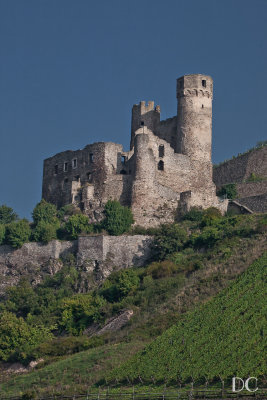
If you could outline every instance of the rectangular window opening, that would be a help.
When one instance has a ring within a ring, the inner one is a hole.
[[[72,160],[72,167],[73,169],[77,168],[77,158],[76,158]]]
[[[67,172],[68,170],[68,162],[65,162],[64,165],[64,172]]]
[[[57,176],[58,172],[58,165],[55,165],[54,170],[54,174],[56,174]]]
[[[92,153],[90,153],[89,158],[90,163],[93,163],[94,161],[94,154]]]
[[[121,156],[121,163],[124,164],[126,163],[126,156]]]
[[[164,145],[160,145],[159,148],[159,157],[162,158],[164,157]]]
[[[206,87],[206,80],[202,80],[202,86],[205,87]]]

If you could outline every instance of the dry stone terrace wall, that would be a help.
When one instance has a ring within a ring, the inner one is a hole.
[[[262,148],[256,149],[225,162],[222,164],[214,168],[213,173],[213,179],[216,186],[220,186],[229,183],[242,183],[248,179],[253,172],[257,176],[267,177],[267,145]]]
[[[99,281],[105,278],[115,269],[119,269],[134,266],[144,266],[150,258],[152,237],[140,235],[132,236],[123,236],[117,237],[98,235],[100,236],[80,236],[77,241],[63,241],[53,240],[47,244],[35,243],[26,243],[19,249],[14,249],[6,245],[0,246],[0,296],[2,296],[8,286],[16,285],[22,277],[26,277],[34,284],[39,284],[47,275],[53,275],[63,267],[64,258],[71,254],[77,259],[77,268],[86,273],[93,275],[94,279]]]
[[[213,173],[213,179],[218,188],[222,186],[222,185],[230,183],[236,183],[238,196],[237,199],[239,203],[249,208],[254,212],[266,212],[267,208],[267,145],[262,148],[256,149],[239,156],[232,160],[227,161],[219,166],[214,168]],[[253,173],[257,179],[259,178],[263,180],[258,181],[249,181],[252,175]]]

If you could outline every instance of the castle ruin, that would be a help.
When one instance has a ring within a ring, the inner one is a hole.
[[[160,121],[160,107],[150,100],[147,104],[143,101],[133,106],[132,113],[130,151],[124,151],[122,145],[110,142],[101,142],[90,144],[81,150],[62,152],[44,161],[42,196],[45,200],[61,207],[68,204],[76,204],[93,222],[101,220],[104,206],[109,199],[117,200],[123,205],[132,208],[136,225],[147,226],[156,226],[162,223],[173,222],[177,211],[185,212],[193,206],[205,208],[213,206],[225,212],[227,208],[227,200],[221,201],[216,195],[216,188],[212,179],[211,145],[212,141],[212,114],[213,80],[209,75],[193,74],[177,78],[177,116]]]

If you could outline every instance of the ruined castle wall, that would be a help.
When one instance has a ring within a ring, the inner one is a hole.
[[[151,255],[151,245],[153,238],[149,236],[139,235],[130,236],[124,235],[119,237],[109,236],[80,236],[78,240],[78,247],[77,262],[78,266],[83,266],[88,272],[93,273],[97,280],[100,280],[108,276],[112,271],[123,268],[127,268],[133,266],[144,266],[148,261]]]
[[[176,139],[177,133],[177,118],[175,115],[174,117],[164,120],[160,121],[156,128],[155,134],[161,139],[162,139],[168,142],[175,151],[176,149],[176,145],[177,137]]]
[[[82,186],[88,182],[96,184],[95,193],[99,196],[101,196],[102,190],[102,183],[105,178],[106,174],[104,167],[105,147],[105,143],[95,143],[87,146],[84,149],[75,151],[66,151],[49,158],[44,161],[43,183],[42,197],[47,201],[55,204],[59,207],[71,203],[73,200],[71,192],[72,182],[75,181],[80,182],[80,186]]]
[[[214,168],[213,173],[213,179],[216,185],[219,186],[230,183],[241,183],[247,180],[253,172],[256,176],[267,177],[267,146],[264,147],[257,149],[241,155],[218,166]]]

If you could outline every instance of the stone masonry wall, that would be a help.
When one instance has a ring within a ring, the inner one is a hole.
[[[119,237],[111,236],[80,236],[78,242],[77,265],[81,266],[89,272],[93,274],[98,281],[105,278],[114,270],[131,267],[132,266],[144,266],[149,260],[151,253],[151,246],[153,239],[151,236],[138,235],[130,236],[124,235]]]
[[[46,276],[53,275],[62,268],[64,258],[71,254],[76,257],[77,263],[77,268],[83,272],[85,281],[89,276],[93,276],[94,280],[99,281],[105,278],[115,269],[119,269],[134,266],[144,266],[148,261],[150,256],[151,250],[152,237],[140,235],[130,236],[121,236],[117,237],[100,235],[98,236],[80,236],[77,241],[63,241],[53,240],[47,244],[35,243],[26,243],[19,249],[13,249],[12,247],[5,245],[0,246],[0,296],[3,295],[7,287],[16,285],[22,277],[28,278],[33,285],[40,283]]]
[[[213,173],[213,179],[216,186],[219,186],[230,183],[242,183],[248,179],[251,175],[253,173],[258,176],[267,177],[267,145],[262,148],[256,149],[249,152],[241,155],[231,160],[225,162],[217,167],[214,168]]]

